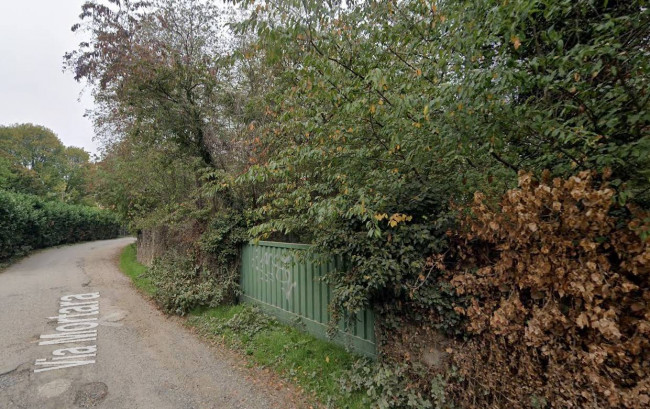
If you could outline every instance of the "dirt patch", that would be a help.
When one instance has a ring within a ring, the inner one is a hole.
[[[103,400],[104,400],[108,393],[108,388],[106,384],[102,382],[93,382],[82,385],[76,392],[74,403],[77,407],[86,408],[94,407]]]

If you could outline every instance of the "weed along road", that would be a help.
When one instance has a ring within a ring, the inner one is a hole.
[[[254,376],[231,354],[205,344],[183,326],[180,320],[166,317],[132,287],[130,280],[119,271],[116,261],[120,252],[132,238],[92,242],[41,251],[0,272],[0,409],[37,409],[100,408],[131,409],[144,408],[169,409],[238,408],[247,409],[290,408],[287,392],[253,382]]]

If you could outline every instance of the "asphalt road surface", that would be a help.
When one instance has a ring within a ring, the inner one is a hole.
[[[249,371],[241,368],[231,354],[203,343],[177,320],[168,318],[158,311],[131,286],[130,280],[119,271],[116,262],[121,249],[134,240],[128,238],[87,243],[45,250],[36,253],[0,273],[0,409],[38,409],[99,408],[136,409],[141,408],[169,409],[237,408],[248,409],[293,408],[284,390],[257,383]]]

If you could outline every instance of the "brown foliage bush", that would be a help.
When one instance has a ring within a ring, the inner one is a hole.
[[[501,407],[648,408],[650,404],[650,244],[646,216],[614,204],[615,191],[600,179],[596,180],[591,173],[584,172],[565,180],[544,178],[536,183],[530,174],[520,173],[519,188],[507,192],[498,207],[487,204],[483,195],[477,192],[470,215],[463,223],[465,232],[456,243],[460,262],[450,272],[458,293],[468,297],[468,305],[457,309],[468,318],[467,331],[470,335],[466,342],[455,345],[452,360],[457,368],[460,382],[448,385],[459,407]]]

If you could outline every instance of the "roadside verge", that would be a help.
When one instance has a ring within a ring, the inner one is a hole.
[[[293,327],[280,323],[257,308],[249,305],[225,305],[211,308],[197,309],[190,314],[185,323],[205,339],[225,346],[243,357],[250,366],[256,366],[273,372],[302,391],[306,398],[314,400],[325,407],[359,409],[364,408],[362,393],[350,393],[342,386],[341,379],[355,364],[365,359],[350,353],[340,346],[321,340],[304,333]],[[147,267],[137,262],[135,245],[131,244],[124,249],[120,256],[120,268],[133,282],[135,287],[146,295],[154,296],[156,289],[147,274]]]

